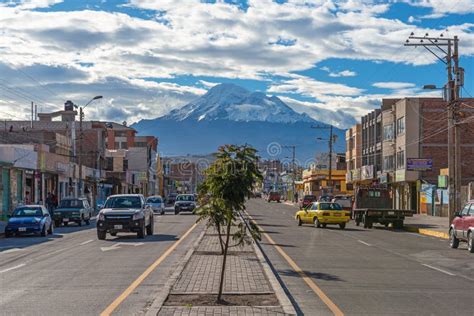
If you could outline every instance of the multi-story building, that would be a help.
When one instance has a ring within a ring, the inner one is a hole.
[[[360,172],[362,165],[362,124],[357,124],[349,128],[346,132],[346,170],[347,168],[346,176],[346,180],[348,184],[352,184],[355,188],[360,181]]]
[[[448,166],[447,141],[447,113],[446,102],[439,98],[404,98],[402,99],[384,99],[382,106],[383,150],[382,156],[383,162],[382,172],[379,176],[380,183],[389,186],[392,190],[394,201],[394,207],[421,211],[420,202],[420,188],[425,185],[436,186],[440,170]],[[461,110],[464,123],[461,124],[461,139],[462,181],[464,186],[474,180],[474,168],[470,168],[474,163],[474,120],[469,119],[469,116],[474,116],[473,99],[467,99],[462,101]],[[446,215],[442,213],[437,215]]]
[[[382,169],[382,115],[380,109],[376,109],[361,118],[362,138],[362,164],[360,174],[360,178],[361,184],[369,185],[377,181],[377,178]]]

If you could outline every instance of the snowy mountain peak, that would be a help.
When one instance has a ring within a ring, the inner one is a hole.
[[[237,85],[225,83],[214,86],[205,94],[196,100],[178,109],[172,111],[163,118],[167,119],[180,121],[187,120],[203,121],[214,120],[248,121],[276,122],[281,123],[314,122],[314,120],[305,114],[299,114],[293,110],[276,96],[269,97],[261,92],[251,92]]]

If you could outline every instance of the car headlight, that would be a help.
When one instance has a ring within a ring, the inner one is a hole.
[[[144,214],[141,212],[136,212],[135,214],[134,212],[133,219],[134,220],[139,220],[144,218]]]
[[[105,215],[103,213],[99,213],[98,216],[98,220],[101,221],[105,221]]]

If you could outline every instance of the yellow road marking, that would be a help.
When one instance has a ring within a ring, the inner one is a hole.
[[[333,313],[334,315],[339,316],[343,316],[344,314],[338,307],[316,284],[294,261],[289,255],[287,255],[283,249],[275,243],[275,242],[256,222],[246,211],[248,217],[254,222],[270,244],[272,244],[279,253],[285,259],[295,272],[299,274],[300,276],[313,291],[326,305]]]
[[[151,265],[132,283],[129,287],[108,306],[99,316],[108,316],[131,294],[145,279],[155,268],[159,266],[174,249],[188,236],[197,225],[196,222],[183,236],[172,245]]]

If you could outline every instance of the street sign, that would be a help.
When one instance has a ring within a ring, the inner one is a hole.
[[[407,170],[410,171],[431,171],[433,163],[432,159],[416,158],[407,158]]]

